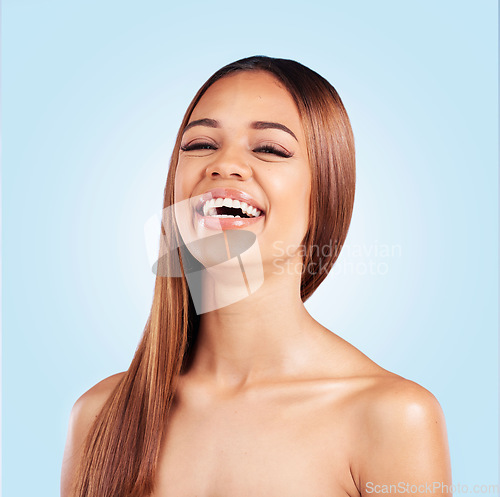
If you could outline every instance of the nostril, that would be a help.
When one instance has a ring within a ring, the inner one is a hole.
[[[206,167],[205,172],[206,176],[213,178],[218,177],[228,177],[226,178],[235,177],[242,179],[251,175],[250,169],[247,165],[231,163],[222,163],[215,164],[215,163]]]
[[[210,173],[211,178],[212,177],[218,177],[222,175],[218,172],[214,171]],[[242,178],[242,175],[238,173],[232,173],[228,176],[235,176],[239,178]]]

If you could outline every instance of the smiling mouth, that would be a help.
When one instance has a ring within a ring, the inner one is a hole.
[[[208,200],[198,207],[197,211],[202,217],[225,218],[233,218],[252,219],[264,216],[264,212],[250,205],[245,202],[233,199],[220,197]]]

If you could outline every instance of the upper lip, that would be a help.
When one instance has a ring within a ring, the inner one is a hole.
[[[264,212],[263,208],[260,205],[250,194],[238,189],[226,187],[218,187],[209,190],[204,193],[199,197],[195,207],[197,211],[202,212],[202,208],[204,203],[209,200],[213,198],[229,198],[233,200],[238,200],[256,208],[262,212]]]

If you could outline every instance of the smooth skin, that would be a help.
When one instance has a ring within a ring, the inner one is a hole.
[[[311,178],[303,127],[293,99],[272,75],[261,71],[236,73],[213,84],[195,108],[190,120],[209,119],[218,121],[219,127],[195,125],[184,134],[181,145],[206,144],[201,149],[181,151],[176,176],[176,202],[219,186],[237,188],[252,195],[264,208],[265,218],[250,229],[256,233],[263,260],[265,279],[260,289],[243,300],[202,315],[193,361],[188,371],[179,378],[173,409],[162,444],[154,497],[172,496],[179,497],[325,497],[389,495],[389,484],[399,485],[396,495],[451,495],[441,485],[452,485],[445,421],[439,403],[427,389],[381,368],[353,346],[312,319],[300,299],[300,270],[277,271],[275,242],[287,248],[292,269],[301,257],[290,248],[297,248],[307,230]],[[84,435],[123,372],[103,380],[80,397],[72,410],[61,483],[64,497]],[[254,129],[252,123],[258,121],[283,123],[297,137],[278,129]],[[281,157],[265,147],[284,149],[290,157]]]

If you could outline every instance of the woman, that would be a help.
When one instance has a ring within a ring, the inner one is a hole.
[[[170,246],[160,254],[152,310],[130,368],[97,384],[78,399],[72,411],[61,480],[62,496],[155,496],[358,496],[394,493],[447,495],[451,477],[444,418],[438,402],[427,390],[382,368],[310,317],[303,304],[328,274],[345,240],[353,208],[355,175],[354,141],[349,120],[338,93],[324,78],[295,61],[258,56],[243,59],[220,69],[203,85],[188,108],[177,137],[165,188],[163,233]],[[174,275],[176,256],[183,266],[183,272]]]

